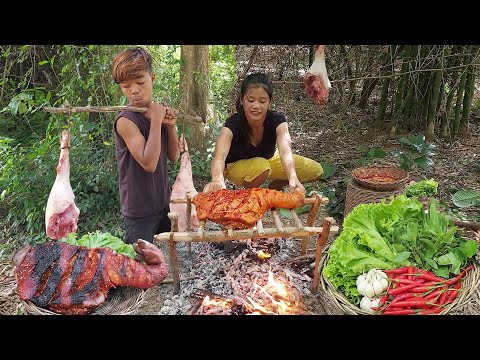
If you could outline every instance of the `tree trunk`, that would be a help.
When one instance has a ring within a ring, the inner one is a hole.
[[[445,108],[441,118],[441,125],[440,136],[444,138],[448,136],[449,130],[449,119],[450,115],[451,107],[457,86],[458,72],[456,68],[461,62],[461,56],[457,55],[461,52],[461,47],[462,46],[458,45],[453,48],[451,52],[453,56],[452,60],[448,62],[448,67],[452,67],[453,69],[451,73],[451,79],[449,82],[449,94],[448,92]]]
[[[442,71],[438,70],[434,75],[434,79],[433,84],[429,106],[427,118],[426,137],[426,141],[433,142],[434,137],[435,125],[435,119],[437,108],[437,103],[439,98],[440,88],[442,76]]]
[[[213,117],[213,113],[210,107],[210,74],[209,70],[210,62],[208,45],[181,45],[181,60],[179,93],[180,103],[179,107],[182,112],[193,115],[199,115],[202,119],[205,124],[208,119]],[[202,149],[204,145],[204,127],[201,123],[197,125],[178,122],[179,132],[185,132],[187,126],[191,129],[187,139],[189,146],[193,149]]]
[[[366,108],[369,98],[375,86],[379,79],[377,77],[373,79],[366,79],[364,80],[359,102],[358,107],[363,110]],[[371,47],[367,47],[367,64],[366,68],[368,76],[371,76],[372,73],[370,69],[371,66],[374,62],[374,58],[375,54],[372,53]]]
[[[452,129],[452,134],[455,138],[459,131],[460,125],[460,121],[462,106],[465,90],[465,86],[467,78],[468,71],[468,67],[462,68],[462,73],[459,84],[457,92],[457,96],[454,115],[455,113]],[[471,47],[469,45],[466,49],[463,63],[464,65],[468,63],[470,57],[469,52],[471,51]]]
[[[470,115],[475,83],[475,69],[474,65],[469,65],[467,68],[468,72],[465,87],[465,93],[463,101],[463,108],[462,117],[460,123],[460,135],[466,135],[469,130],[469,119]],[[468,59],[468,63],[471,63],[473,59],[475,59],[478,52],[479,46],[471,46],[470,50],[470,54]]]

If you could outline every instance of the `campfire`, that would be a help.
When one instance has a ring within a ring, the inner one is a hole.
[[[271,270],[268,261],[277,249],[273,246],[276,242],[263,241],[243,250],[233,262],[240,268],[229,268],[224,275],[229,279],[233,289],[234,295],[219,295],[208,290],[196,289],[192,294],[194,299],[193,305],[187,313],[191,315],[275,315],[302,314],[306,313],[300,293],[290,281],[279,272],[275,273]],[[245,268],[246,264],[245,260],[250,260],[250,268]]]

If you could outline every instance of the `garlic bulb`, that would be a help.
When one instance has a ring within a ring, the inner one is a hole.
[[[388,286],[388,278],[387,274],[380,270],[376,269],[372,269],[366,274],[362,274],[357,277],[356,282],[357,290],[360,294],[368,297],[372,299],[387,290]]]
[[[370,297],[364,296],[361,301],[360,304],[360,309],[361,309],[371,314],[373,314],[376,312],[372,308],[378,307],[380,299],[378,298],[372,299],[368,298]]]

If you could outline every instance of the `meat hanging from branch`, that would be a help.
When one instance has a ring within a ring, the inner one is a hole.
[[[303,205],[305,200],[305,194],[302,192],[294,192],[290,194],[275,190],[259,188],[239,190],[229,190],[225,189],[217,190],[205,193],[199,193],[191,200],[196,207],[198,218],[201,220],[209,220],[233,229],[245,229],[253,227],[266,211],[272,208],[282,208],[291,209],[299,207]]]
[[[192,174],[192,167],[190,157],[188,150],[188,146],[183,134],[182,134],[178,141],[179,147],[182,153],[180,163],[180,168],[172,188],[171,196],[171,200],[180,199],[186,199],[188,194],[193,198],[197,193],[197,192],[194,186]],[[190,230],[195,230],[199,227],[199,222],[194,204],[192,206],[190,219],[187,218],[187,203],[172,202],[170,204],[170,211],[178,213],[178,223],[179,231],[185,231],[189,230],[187,225],[189,220],[190,220]]]
[[[130,286],[144,289],[153,287],[161,283],[165,278],[168,272],[162,251],[154,245],[146,241],[140,239],[133,246],[138,255],[144,260],[146,264],[137,261],[125,255],[117,253],[108,247],[102,248],[91,248],[73,245],[63,242],[52,241],[34,246],[27,245],[15,253],[13,260],[15,267],[15,277],[17,284],[17,292],[21,300],[29,300],[37,306],[62,314],[87,314],[92,312],[106,300],[109,290],[119,286]]]
[[[328,101],[328,97],[331,86],[328,76],[325,63],[325,45],[318,45],[317,49],[315,53],[314,61],[307,72],[305,76],[304,81],[305,89],[307,93],[314,102],[320,105],[325,105]]]
[[[69,130],[64,130],[61,135],[61,150],[58,164],[56,169],[57,175],[50,192],[46,207],[45,218],[46,233],[49,238],[56,240],[66,237],[72,232],[76,232],[78,219],[80,212],[74,201],[75,197],[70,182],[70,168],[69,157],[70,135]]]

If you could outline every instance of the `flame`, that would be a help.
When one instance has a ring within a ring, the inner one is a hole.
[[[287,314],[289,310],[292,305],[288,298],[290,294],[285,285],[275,280],[273,272],[269,269],[267,284],[263,287],[257,284],[254,284],[255,288],[257,289],[269,299],[271,303],[270,309],[268,309],[264,306],[261,305],[251,297],[247,296],[247,298],[254,308],[262,313],[267,314]],[[255,295],[256,290],[253,295]]]
[[[230,305],[232,301],[228,299],[210,299],[210,298],[207,294],[203,300],[202,302],[202,306],[208,306],[210,305],[215,306],[219,306],[224,308],[226,307],[230,307]]]
[[[270,258],[272,255],[268,253],[266,253],[262,250],[258,250],[260,251],[257,251],[257,257],[262,260]]]

